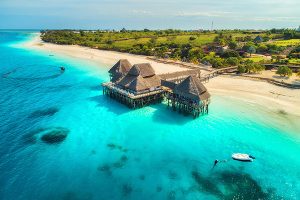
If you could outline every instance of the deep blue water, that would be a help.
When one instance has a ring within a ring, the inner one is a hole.
[[[107,66],[98,67],[94,64],[58,55],[53,55],[23,48],[16,44],[27,40],[33,37],[32,32],[1,31],[0,36],[0,172],[0,199],[10,200],[27,199],[234,199],[300,199],[300,146],[299,125],[288,116],[267,110],[249,102],[212,94],[212,101],[209,114],[196,120],[186,117],[167,109],[166,105],[160,104],[133,111],[118,103],[102,95],[100,83],[108,79]],[[56,144],[48,144],[41,140],[42,135],[51,130],[67,131],[68,135],[63,142]],[[229,159],[233,152],[244,152],[254,154],[257,159],[251,163],[240,163]],[[214,159],[229,160],[212,169]],[[65,66],[67,70],[63,73],[59,70],[59,66]]]

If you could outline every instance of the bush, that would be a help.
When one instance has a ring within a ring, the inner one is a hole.
[[[292,75],[292,71],[289,67],[285,66],[280,66],[276,72],[276,74],[279,74],[281,76],[286,76],[290,77]]]
[[[258,52],[262,53],[267,52],[268,48],[265,44],[260,44],[257,49]]]
[[[224,60],[221,58],[212,58],[210,62],[211,63],[213,68],[220,68],[224,66]]]
[[[225,58],[234,57],[240,57],[238,52],[233,50],[227,50],[223,53],[222,53],[221,57]]]
[[[225,63],[231,66],[235,66],[239,64],[240,60],[238,58],[234,57],[230,57],[226,59],[225,58]]]
[[[255,63],[251,60],[246,60],[244,64],[246,74],[247,73],[257,73],[263,71],[265,68],[265,66],[261,64],[257,63]]]
[[[197,37],[192,36],[188,39],[192,41],[197,39],[195,38]]]
[[[237,42],[233,41],[231,41],[231,43],[230,41],[228,45],[230,49],[235,50],[236,49],[238,45]]]
[[[245,73],[246,71],[246,69],[244,65],[239,65],[237,71],[238,69],[238,73]]]

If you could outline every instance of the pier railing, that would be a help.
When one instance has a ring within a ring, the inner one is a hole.
[[[147,91],[144,93],[138,94],[131,92],[127,90],[125,90],[119,87],[115,84],[111,82],[105,82],[107,83],[102,83],[102,86],[105,87],[106,87],[119,93],[132,99],[137,99],[153,95],[161,93],[165,90],[162,89],[157,89],[153,91]]]
[[[201,73],[200,69],[192,69],[194,70],[189,70],[176,72],[163,74],[159,75],[162,80],[171,81],[176,83],[180,82],[187,77],[191,75],[195,76],[199,78],[201,77]]]

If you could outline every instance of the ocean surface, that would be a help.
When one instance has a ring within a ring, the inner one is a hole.
[[[245,100],[213,94],[209,114],[194,120],[190,117],[181,115],[168,109],[165,104],[157,104],[133,111],[103,95],[100,83],[108,80],[107,66],[96,66],[95,64],[58,55],[51,55],[22,47],[21,43],[31,39],[34,34],[30,31],[0,31],[0,38],[0,200],[7,200],[68,200],[163,199],[300,199],[300,125],[290,119],[289,113],[270,111]],[[231,155],[235,152],[249,153],[257,158],[251,163],[243,163],[231,160]],[[66,139],[58,143],[48,143],[42,140],[43,135],[52,132],[67,135]],[[223,161],[213,168],[215,158]],[[66,72],[60,72],[59,66],[65,66]]]

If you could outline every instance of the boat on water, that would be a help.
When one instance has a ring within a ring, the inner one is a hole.
[[[232,159],[243,162],[251,162],[256,158],[248,154],[240,153],[235,153],[233,154],[232,155]]]

